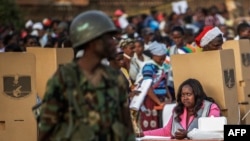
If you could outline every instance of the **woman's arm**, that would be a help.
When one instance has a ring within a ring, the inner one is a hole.
[[[151,86],[148,91],[147,95],[158,105],[161,105],[165,103],[162,103],[154,93],[153,91],[153,87]]]
[[[167,96],[168,100],[167,103],[171,103],[173,99],[171,94],[170,93],[170,92],[167,85],[166,86]]]
[[[173,120],[172,115],[170,119],[171,120],[169,120],[167,125],[162,128],[157,129],[153,130],[144,131],[143,134],[145,136],[168,136],[170,137],[171,135],[172,121]]]
[[[154,68],[153,70],[152,64],[146,64],[143,68],[142,70],[143,80],[152,79],[153,81],[154,77],[153,79],[154,72]],[[152,99],[157,105],[163,105],[156,95],[155,96],[153,89],[154,91],[153,84],[148,90],[147,94],[151,100]]]
[[[221,115],[220,110],[220,108],[214,103],[213,103],[210,108],[209,115],[207,116],[211,117],[209,116],[219,117]]]

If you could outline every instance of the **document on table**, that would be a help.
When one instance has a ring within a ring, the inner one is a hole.
[[[143,136],[145,137],[140,137],[136,138],[136,141],[149,140],[170,140],[171,138],[172,137],[158,136]]]

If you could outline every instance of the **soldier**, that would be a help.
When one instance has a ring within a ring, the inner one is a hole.
[[[38,121],[39,133],[39,141],[122,141],[135,140],[135,138],[129,114],[128,105],[125,104],[127,99],[127,88],[126,81],[120,72],[108,66],[100,64],[102,59],[114,57],[116,49],[116,42],[113,37],[114,34],[117,30],[111,19],[101,11],[92,10],[79,14],[72,22],[70,28],[70,36],[75,54],[80,51],[82,53],[73,61],[58,68],[55,74],[48,80],[47,87],[41,108],[41,110]]]

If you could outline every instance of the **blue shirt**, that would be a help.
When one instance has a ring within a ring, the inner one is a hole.
[[[151,79],[153,80],[152,85],[154,88],[153,92],[157,95],[166,95],[167,93],[167,88],[166,90],[167,84],[167,73],[164,69],[160,69],[157,65],[150,63],[149,64],[145,64],[142,70],[143,80]]]

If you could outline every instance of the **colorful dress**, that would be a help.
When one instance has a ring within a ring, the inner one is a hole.
[[[166,88],[167,80],[167,71],[165,70],[163,65],[161,66],[158,65],[153,61],[150,62],[145,64],[142,70],[143,80],[150,79],[152,79],[153,80],[152,85],[154,94],[160,99],[160,101],[164,102],[166,98],[167,93],[168,93]],[[150,97],[146,96],[144,100],[143,105],[141,109],[140,120],[140,124],[143,131],[148,130],[150,130],[158,128],[161,126],[161,120],[160,112],[155,109],[155,106],[158,106]]]

